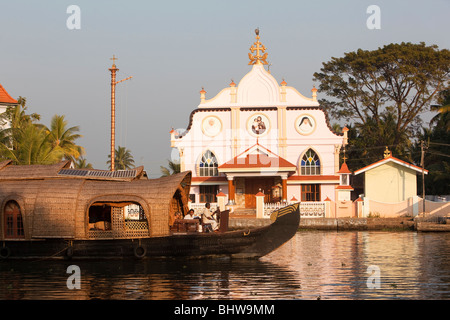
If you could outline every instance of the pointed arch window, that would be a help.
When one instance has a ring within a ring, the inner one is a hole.
[[[8,201],[4,208],[4,218],[5,238],[24,238],[25,236],[22,215],[20,207],[16,201]]]
[[[202,157],[199,164],[199,175],[202,176],[218,176],[218,163],[215,155],[209,150],[207,150],[202,156]]]
[[[302,158],[301,163],[301,175],[320,175],[320,161],[318,156],[312,149],[308,149]]]

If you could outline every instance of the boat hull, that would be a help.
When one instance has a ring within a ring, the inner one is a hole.
[[[0,250],[0,259],[94,259],[133,258],[141,259],[156,258],[196,258],[226,256],[236,258],[258,258],[271,252],[292,238],[297,231],[299,224],[300,216],[298,203],[281,209],[273,213],[274,222],[265,227],[219,233],[197,233],[173,234],[169,236],[133,239],[108,239],[82,240],[52,239],[12,241],[3,240]]]

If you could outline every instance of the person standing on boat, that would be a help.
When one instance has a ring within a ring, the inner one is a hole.
[[[217,221],[213,218],[213,212],[211,212],[210,207],[210,203],[206,203],[205,206],[203,213],[203,223],[206,224],[211,224],[212,229],[215,231],[218,229],[218,225]]]

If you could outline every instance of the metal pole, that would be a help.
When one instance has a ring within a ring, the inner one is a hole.
[[[111,154],[110,152],[111,158],[111,171],[115,171],[115,96],[116,76],[116,72],[120,69],[117,69],[115,65],[114,63],[110,69],[111,73]]]
[[[421,144],[421,158],[422,176],[422,187],[423,205],[423,216],[425,216],[425,189],[424,172],[424,142],[422,139]]]

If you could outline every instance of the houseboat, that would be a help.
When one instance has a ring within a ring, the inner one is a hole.
[[[188,199],[191,183],[191,172],[189,171],[158,179],[148,179],[143,167],[122,171],[111,171],[88,169],[73,169],[70,160],[52,165],[13,165],[11,161],[2,161],[0,165],[0,260],[11,259],[100,259],[114,258],[137,259],[182,257],[189,258],[220,256],[247,258],[256,258],[266,255],[288,241],[298,229],[300,216],[298,204],[290,205],[274,212],[271,217],[273,223],[264,227],[245,230],[207,232],[173,229],[175,212],[185,215],[189,209]]]

